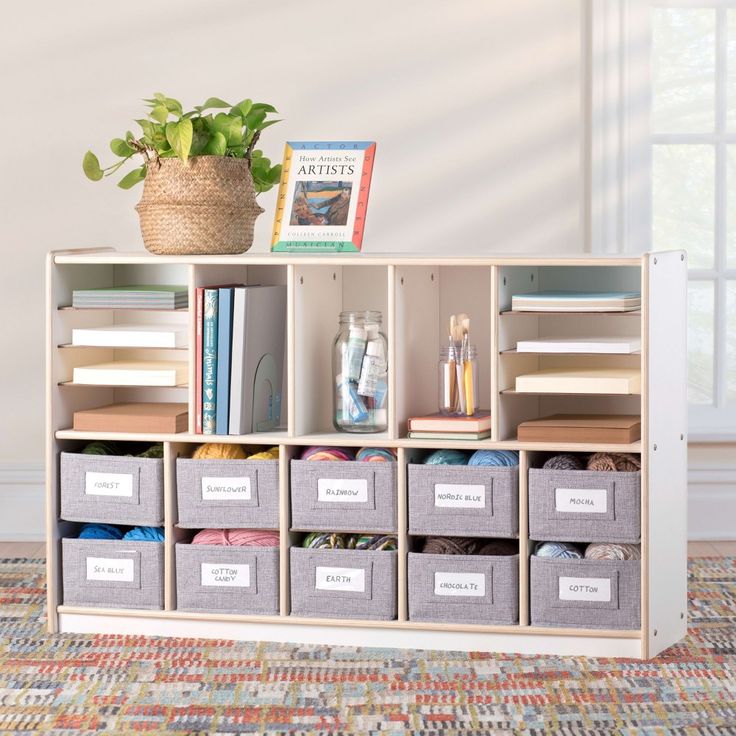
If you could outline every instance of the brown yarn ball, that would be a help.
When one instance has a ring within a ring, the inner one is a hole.
[[[518,554],[518,541],[509,539],[492,539],[486,541],[480,548],[477,553],[478,555],[497,556],[508,556]]]
[[[478,548],[477,540],[471,538],[430,536],[426,538],[422,552],[429,554],[470,555],[475,554]]]
[[[583,462],[578,456],[568,453],[563,453],[549,458],[543,465],[543,469],[566,470],[581,470],[585,468]]]
[[[595,471],[608,471],[631,472],[641,471],[641,462],[639,457],[628,453],[610,453],[600,452],[592,455],[588,458],[587,469]]]

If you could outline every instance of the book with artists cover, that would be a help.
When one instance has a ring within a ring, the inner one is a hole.
[[[369,141],[340,141],[336,142],[287,142],[285,149],[271,247],[272,251],[328,252],[356,252],[361,250],[376,144]]]

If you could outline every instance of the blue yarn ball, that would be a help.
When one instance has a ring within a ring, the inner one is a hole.
[[[549,541],[551,542],[541,542],[537,544],[534,554],[539,557],[550,558],[573,559],[582,559],[583,555],[577,547],[570,543]]]
[[[441,449],[432,453],[424,460],[424,464],[437,465],[467,465],[468,461],[468,457],[467,453],[453,449]]]
[[[81,539],[118,540],[123,539],[123,532],[117,527],[113,525],[100,523],[87,523],[82,528],[78,536]]]
[[[124,535],[123,539],[134,541],[145,541],[164,542],[164,537],[163,528],[153,527],[144,527],[142,526],[131,529]]]
[[[469,466],[482,466],[507,467],[519,465],[519,457],[518,452],[507,450],[486,450],[482,449],[473,453],[468,462]]]
[[[367,447],[359,450],[355,458],[358,461],[380,461],[395,462],[396,458],[395,451],[383,448],[375,448]]]

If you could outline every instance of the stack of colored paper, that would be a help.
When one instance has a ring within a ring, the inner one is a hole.
[[[84,290],[74,290],[73,295],[73,308],[118,309],[180,309],[188,307],[188,290],[186,286],[174,285],[133,285]]]
[[[512,311],[551,312],[621,312],[638,310],[641,305],[640,292],[588,292],[566,291],[541,291],[512,295]]]

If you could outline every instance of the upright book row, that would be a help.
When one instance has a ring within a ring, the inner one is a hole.
[[[281,419],[286,313],[286,286],[227,285],[196,288],[196,339],[195,432],[199,434],[239,435],[272,430],[279,426]]]

